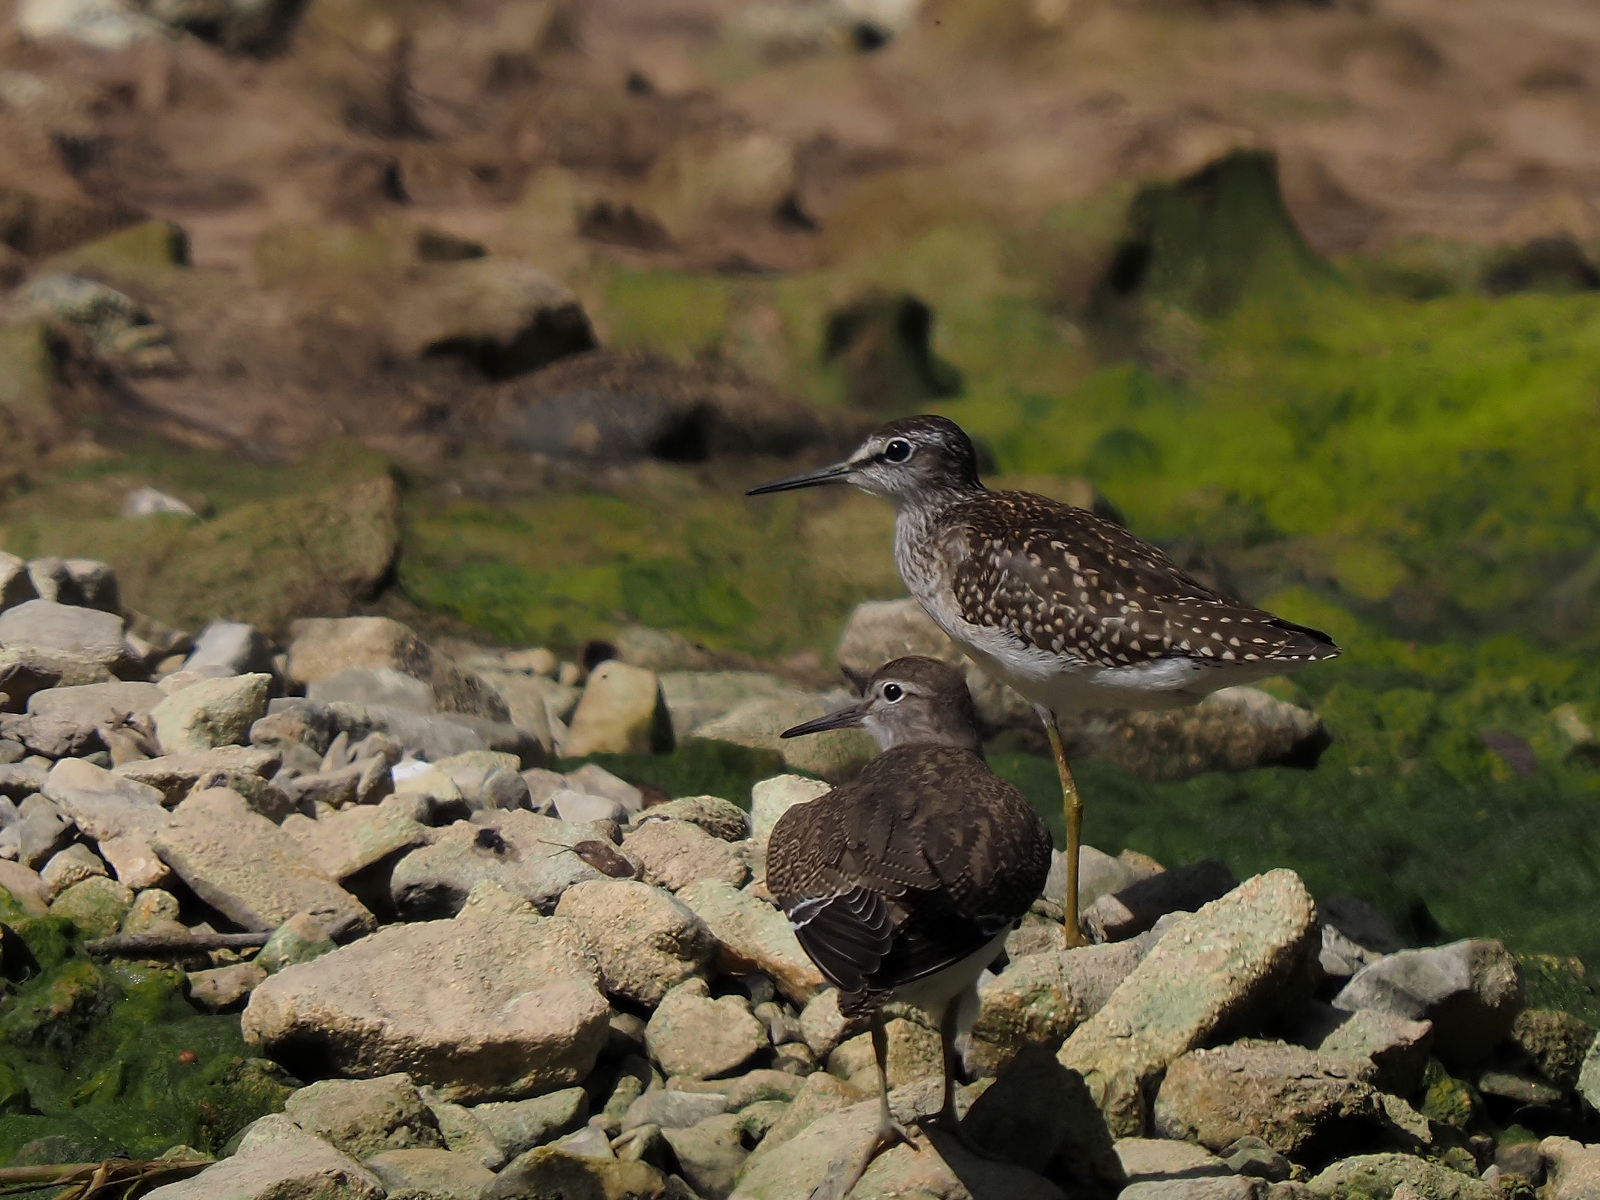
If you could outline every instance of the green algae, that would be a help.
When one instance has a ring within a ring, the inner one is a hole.
[[[184,1000],[183,973],[146,964],[92,961],[82,953],[77,929],[69,922],[54,918],[29,918],[1,891],[0,918],[27,949],[26,956],[9,946],[0,1010],[0,1163],[9,1163],[32,1142],[27,1161],[67,1161],[87,1150],[95,1157],[117,1153],[151,1158],[180,1143],[217,1153],[247,1123],[281,1107],[292,1085],[273,1064],[249,1056],[236,1017],[201,1015]]]

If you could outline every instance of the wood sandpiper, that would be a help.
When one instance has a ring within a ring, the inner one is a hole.
[[[1060,718],[1089,709],[1161,709],[1193,704],[1217,689],[1270,677],[1340,653],[1330,636],[1221,595],[1184,573],[1165,553],[1100,515],[1031,493],[987,490],[979,480],[975,449],[962,428],[944,417],[924,415],[897,420],[877,430],[844,462],[756,487],[752,495],[844,482],[896,502],[895,555],[902,581],[934,621],[983,668],[1032,702],[1046,728],[1060,777],[1066,826],[1066,933],[1069,944],[1083,944],[1077,918],[1077,878],[1083,806],[1058,732]]]
[[[784,738],[855,725],[866,728],[883,750],[855,780],[785,812],[772,829],[767,858],[767,887],[788,917],[801,946],[826,978],[839,988],[839,1011],[848,1018],[869,1018],[882,1096],[877,1137],[831,1194],[845,1196],[876,1153],[908,1137],[889,1111],[883,1005],[892,1000],[921,1007],[939,1022],[944,1055],[944,1103],[932,1123],[961,1139],[955,1110],[956,1038],[978,1015],[977,979],[1003,951],[1005,939],[1043,889],[1051,864],[1052,838],[1042,819],[1015,788],[995,775],[984,761],[980,729],[970,694],[959,670],[931,659],[910,656],[885,664],[871,678],[858,705],[786,730]]]

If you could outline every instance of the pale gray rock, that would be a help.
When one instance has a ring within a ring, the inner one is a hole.
[[[764,848],[779,817],[793,805],[816,799],[828,793],[831,789],[829,785],[818,780],[795,775],[782,775],[758,782],[752,787],[751,806],[751,841]]]
[[[419,714],[430,714],[437,711],[437,702],[431,687],[425,682],[403,672],[386,667],[370,668],[353,667],[307,684],[307,698],[318,704],[345,703],[371,707],[392,708]]]
[[[356,617],[339,619],[316,618],[297,621],[292,625],[289,651],[289,677],[303,685],[319,684],[347,670],[388,670],[412,677],[427,685],[434,698],[429,710],[482,717],[494,722],[506,722],[510,715],[504,701],[477,677],[462,671],[401,623],[382,617]],[[356,701],[369,707],[384,706],[381,702]],[[308,686],[308,695],[319,699],[318,692]]]
[[[613,660],[599,664],[591,673],[562,745],[562,753],[568,757],[582,757],[596,752],[638,754],[671,748],[672,736],[670,723],[661,704],[659,685],[654,672]]]
[[[705,1078],[728,1075],[740,1069],[769,1044],[765,1030],[738,998],[727,996],[711,999],[705,980],[695,978],[678,985],[666,993],[648,1023],[646,1036],[651,1055],[666,1074]]]
[[[80,738],[86,738],[88,733],[102,727],[112,728],[131,721],[143,724],[149,721],[154,710],[165,698],[160,689],[152,684],[136,682],[111,682],[72,687],[58,687],[36,693],[29,699],[28,710],[36,725],[48,722],[78,729]]]
[[[6,693],[7,699],[0,702],[0,711],[26,711],[28,703],[35,695],[51,689],[76,687],[115,682],[116,678],[104,663],[81,653],[22,645],[0,649],[0,692]]]
[[[416,1083],[432,1086],[444,1100],[459,1102],[511,1099],[574,1084],[588,1075],[606,1041],[608,1008],[581,937],[572,921],[471,903],[453,920],[390,926],[313,961],[286,968],[256,989],[242,1019],[246,1040],[281,1058],[313,1056],[322,1069],[353,1076],[376,1076],[404,1068]]]
[[[42,791],[49,774],[49,769],[32,763],[19,762],[0,766],[0,796],[18,803],[28,796]]]
[[[565,778],[572,789],[591,795],[601,796],[618,802],[630,814],[639,813],[643,808],[643,794],[640,789],[594,763],[587,763],[577,769],[566,774]]]
[[[656,820],[673,820],[684,821],[697,826],[712,836],[728,842],[738,842],[750,837],[750,819],[748,814],[736,804],[719,796],[703,795],[676,799],[655,806],[639,814],[635,820],[636,829]]]
[[[23,602],[0,612],[0,646],[24,645],[79,653],[106,664],[120,663],[128,657],[122,618],[116,614],[37,599]]]
[[[1600,1111],[1600,1038],[1596,1038],[1591,1044],[1580,1068],[1577,1085],[1578,1093],[1594,1108]]]
[[[256,780],[263,783],[280,767],[281,750],[255,746],[225,745],[194,753],[167,754],[161,757],[126,763],[112,769],[117,776],[158,789],[166,805],[175,805],[183,799],[203,780],[244,793],[254,789]],[[269,716],[262,721],[277,719]]]
[[[292,1093],[285,1105],[284,1114],[303,1128],[355,1158],[364,1159],[387,1150],[442,1147],[443,1141],[437,1121],[407,1074],[398,1073],[367,1079],[330,1079],[311,1084]]]
[[[1080,911],[1088,910],[1101,897],[1114,893],[1161,872],[1149,866],[1126,861],[1085,844],[1080,848],[1079,863],[1078,894]],[[1045,898],[1059,905],[1064,903],[1065,893],[1066,861],[1062,850],[1053,850],[1051,867],[1043,893]]]
[[[187,977],[189,999],[203,1010],[214,1013],[234,1012],[243,1008],[255,986],[267,978],[267,972],[252,961],[189,973]]]
[[[552,911],[564,892],[578,882],[607,878],[571,848],[584,841],[611,841],[604,826],[574,825],[523,810],[483,814],[480,823],[458,822],[438,832],[432,844],[412,852],[398,863],[391,879],[391,894],[398,912],[408,920],[452,915],[459,910],[476,883],[494,881],[542,911]]]
[[[1499,1190],[1471,1175],[1461,1173],[1439,1163],[1401,1153],[1379,1153],[1350,1157],[1334,1163],[1312,1178],[1306,1186],[1307,1192],[1317,1200],[1392,1200],[1398,1194],[1404,1199],[1406,1193],[1418,1200],[1499,1200]]]
[[[1402,948],[1402,943],[1387,918],[1371,904],[1348,893],[1333,893],[1318,902],[1319,917],[1324,925],[1335,929],[1355,944],[1377,955],[1394,953]]]
[[[536,1148],[506,1166],[495,1182],[485,1187],[481,1200],[523,1200],[530,1196],[614,1197],[653,1196],[663,1192],[667,1182],[655,1167],[640,1161],[626,1161],[611,1157],[595,1157],[572,1152],[558,1145]]]
[[[311,862],[332,879],[344,881],[383,862],[431,842],[434,833],[426,827],[397,813],[374,806],[360,806],[323,814],[314,820],[297,814],[286,817],[281,826]]]
[[[38,917],[46,915],[50,898],[47,890],[38,874],[21,863],[0,859],[0,888],[7,892],[28,915]]]
[[[783,994],[796,1005],[803,1005],[822,989],[825,982],[819,970],[805,954],[782,912],[751,894],[721,879],[709,878],[693,883],[677,892],[677,898],[686,905],[708,926],[718,943],[717,970],[737,975],[760,971],[770,977]]]
[[[1264,1200],[1267,1196],[1267,1183],[1261,1179],[1239,1176],[1228,1176],[1221,1178],[1176,1179],[1150,1180],[1132,1184],[1119,1194],[1118,1200]]]
[[[838,989],[830,986],[820,991],[805,1004],[800,1014],[799,1023],[802,1038],[818,1059],[825,1061],[837,1046],[860,1031],[860,1022],[846,1018],[839,1010]]]
[[[289,1200],[293,1198],[336,1197],[340,1200],[384,1200],[385,1190],[375,1176],[350,1157],[299,1126],[282,1114],[260,1118],[245,1132],[236,1153],[187,1180],[162,1186],[146,1194],[154,1200]]]
[[[1293,1172],[1293,1166],[1288,1158],[1274,1149],[1262,1139],[1252,1136],[1243,1136],[1221,1151],[1225,1163],[1236,1174],[1265,1180],[1271,1184],[1288,1180]]]
[[[39,793],[26,797],[18,807],[18,820],[9,828],[17,830],[18,859],[23,865],[36,868],[41,866],[70,841],[76,831],[73,822],[55,805]]]
[[[479,1200],[484,1187],[493,1182],[496,1176],[471,1155],[443,1149],[422,1149],[385,1150],[366,1159],[363,1165],[377,1176],[391,1198],[399,1200]]]
[[[1523,977],[1517,958],[1500,942],[1488,940],[1466,940],[1443,946],[1393,953],[1361,970],[1332,1001],[1335,1007],[1349,1011],[1370,1009],[1413,1020],[1431,1020],[1434,1034],[1433,1052],[1448,1067],[1459,1069],[1481,1062],[1510,1031],[1523,1003]]]
[[[196,516],[192,508],[181,499],[150,486],[141,486],[128,492],[124,499],[119,515],[126,519],[134,519],[157,515]]]
[[[628,819],[628,810],[618,801],[565,788],[552,794],[548,799],[548,805],[562,821],[570,823],[585,823],[603,821],[622,823]]]
[[[109,564],[92,559],[47,557],[30,561],[27,565],[30,577],[40,598],[61,604],[119,614],[121,609],[119,586],[114,570]]]
[[[706,974],[718,947],[709,929],[687,906],[661,888],[633,880],[599,879],[572,885],[561,898],[555,914],[573,920],[600,966],[602,984],[607,994],[648,1006],[657,1005],[668,990],[692,977]]]
[[[202,672],[217,671],[230,675],[254,673],[272,673],[272,649],[264,635],[246,622],[216,621],[208,625],[197,637],[193,649],[183,665],[185,670]]]
[[[265,672],[204,680],[166,697],[150,714],[163,750],[168,754],[200,753],[221,746],[241,744],[245,742],[255,721],[265,716],[272,678]]]
[[[95,876],[108,877],[109,873],[104,862],[84,844],[73,844],[52,856],[39,872],[40,879],[52,899],[76,883]]]
[[[1128,1137],[1115,1141],[1115,1151],[1129,1184],[1174,1179],[1190,1179],[1229,1176],[1230,1170],[1225,1162],[1202,1147],[1186,1142],[1160,1138]]]
[[[275,973],[288,966],[310,961],[335,949],[335,944],[320,914],[307,911],[294,914],[273,932],[253,961],[269,973]]]
[[[729,1111],[727,1095],[719,1092],[703,1092],[659,1088],[643,1093],[629,1105],[621,1120],[621,1130],[626,1131],[648,1125],[660,1128],[686,1128],[706,1119]]]
[[[1077,1028],[1060,1049],[1059,1062],[1082,1074],[1115,1135],[1132,1136],[1145,1130],[1145,1090],[1179,1056],[1225,1032],[1309,1001],[1318,942],[1314,903],[1297,874],[1279,869],[1246,881],[1228,895],[1173,923],[1101,1010]]]
[[[788,766],[837,783],[852,776],[877,753],[870,736],[860,729],[841,729],[800,738],[784,739],[780,735],[786,729],[821,716],[841,706],[796,689],[787,696],[746,700],[724,715],[695,728],[691,736],[777,752]]]
[[[150,786],[79,759],[63,759],[53,767],[42,791],[89,836],[97,841],[132,836],[149,838],[168,821],[161,793]]]
[[[311,862],[289,836],[267,819],[251,811],[242,796],[223,788],[195,793],[173,811],[171,821],[152,835],[151,842],[163,860],[198,896],[244,930],[272,931],[297,912],[317,911],[335,939],[371,931],[375,923],[371,913]]]
[[[24,560],[15,555],[0,551],[0,613],[24,603],[39,598]]]
[[[750,869],[743,855],[731,844],[686,821],[652,819],[626,835],[622,843],[623,852],[641,867],[644,880],[676,892],[702,880],[720,880],[736,888],[741,886],[750,878]]]

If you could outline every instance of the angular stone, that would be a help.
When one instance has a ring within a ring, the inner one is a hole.
[[[188,973],[188,994],[191,1001],[206,1011],[214,1013],[237,1011],[243,1007],[254,987],[267,978],[267,972],[252,961]]]
[[[802,1038],[819,1060],[825,1060],[835,1047],[861,1028],[861,1021],[845,1018],[838,1007],[839,989],[829,986],[817,993],[802,1009],[799,1022]]]
[[[673,733],[677,741],[684,741],[699,727],[725,715],[741,704],[752,699],[785,697],[793,693],[793,685],[779,677],[759,672],[731,671],[674,671],[660,675],[661,693],[670,717]]]
[[[15,555],[0,551],[0,613],[38,597],[24,560]]]
[[[745,859],[734,846],[685,821],[651,820],[627,835],[622,842],[623,852],[641,867],[644,880],[675,892],[701,880],[717,879],[739,888],[749,879],[750,871]]]
[[[1159,873],[1159,869],[1135,864],[1107,854],[1086,844],[1080,847],[1078,889],[1080,911],[1086,911],[1103,896],[1112,894]],[[1065,855],[1059,850],[1053,850],[1052,864],[1043,893],[1044,897],[1059,905],[1064,903],[1066,867]]]
[[[427,684],[440,711],[479,716],[502,723],[510,718],[505,702],[478,678],[460,670],[403,624],[381,616],[335,619],[305,619],[292,624],[288,668],[291,679],[303,685],[319,682],[349,669],[389,669]]]
[[[460,821],[438,832],[432,844],[409,853],[397,865],[391,879],[391,894],[398,912],[408,920],[454,915],[476,883],[492,880],[542,911],[552,911],[563,893],[575,883],[608,878],[572,849],[582,843],[598,840],[611,845],[603,827],[575,825],[521,810],[484,814],[481,825]]]
[[[436,1118],[406,1074],[397,1073],[374,1078],[354,1080],[333,1079],[317,1082],[293,1092],[286,1103],[283,1114],[303,1128],[355,1158],[364,1159],[387,1150],[442,1147],[443,1141]]]
[[[641,790],[594,763],[587,763],[579,768],[566,774],[565,779],[572,789],[591,795],[600,796],[617,802],[630,814],[638,814],[644,807],[644,798]]]
[[[1289,1157],[1304,1157],[1321,1142],[1338,1146],[1356,1145],[1378,1134],[1384,1123],[1374,1088],[1361,1077],[1357,1062],[1323,1056],[1301,1047],[1274,1042],[1247,1040],[1216,1048],[1191,1051],[1170,1064],[1154,1105],[1154,1128],[1160,1136],[1198,1143],[1219,1152],[1243,1137],[1254,1136]]]
[[[286,818],[281,826],[308,859],[330,878],[343,881],[384,861],[431,842],[434,834],[430,829],[399,814],[373,806],[360,806],[324,814],[315,820],[297,815]]]
[[[683,1177],[697,1194],[711,1200],[724,1200],[732,1190],[738,1173],[749,1153],[743,1144],[744,1124],[738,1115],[723,1113],[686,1128],[663,1128],[662,1132],[678,1163]]]
[[[886,1021],[885,1030],[887,1043],[886,1072],[891,1088],[903,1086],[919,1080],[942,1075],[942,1049],[938,1033],[924,1024],[901,1017]],[[867,1091],[877,1091],[876,1061],[869,1034],[863,1033],[841,1043],[827,1058],[827,1068],[830,1073],[845,1079]]]
[[[168,754],[200,753],[221,746],[245,743],[254,722],[265,715],[272,679],[268,674],[257,673],[204,680],[166,697],[150,714],[163,750]]]
[[[106,562],[82,558],[45,557],[28,562],[28,571],[40,598],[71,606],[93,609],[115,614],[121,610],[119,585],[114,569]]]
[[[708,1118],[728,1111],[729,1105],[726,1095],[718,1092],[709,1092],[657,1089],[642,1094],[630,1104],[621,1120],[621,1129],[625,1131],[651,1124],[659,1128],[686,1128]]]
[[[82,760],[63,759],[53,767],[45,784],[44,795],[65,813],[90,837],[98,841],[130,836],[149,838],[168,823],[168,815],[162,806],[163,795],[153,788]]]
[[[826,795],[831,789],[829,785],[818,780],[795,775],[782,775],[757,782],[752,788],[751,807],[751,841],[764,848],[778,819],[788,808]]]
[[[1186,1142],[1160,1138],[1129,1137],[1116,1140],[1114,1149],[1129,1184],[1170,1179],[1189,1179],[1227,1176],[1231,1171],[1224,1161],[1203,1148]]]
[[[524,1200],[532,1195],[607,1200],[662,1195],[666,1182],[658,1170],[644,1162],[593,1158],[571,1153],[553,1145],[535,1149],[509,1164],[492,1184],[486,1185],[480,1200]]]
[[[669,747],[671,739],[670,725],[660,701],[659,685],[655,673],[611,659],[592,670],[562,746],[563,756],[574,758],[596,753],[642,754]]]
[[[591,795],[565,788],[552,794],[548,799],[548,805],[562,821],[574,824],[603,821],[622,823],[626,821],[628,816],[627,810],[620,802],[605,797]]]
[[[109,665],[124,661],[128,656],[124,638],[124,622],[119,615],[92,609],[65,605],[42,599],[27,600],[0,613],[0,646],[24,645],[78,653]]]
[[[1381,1090],[1397,1096],[1414,1096],[1421,1084],[1431,1046],[1432,1025],[1425,1021],[1417,1022],[1368,1009],[1351,1013],[1315,1002],[1291,1040],[1328,1057],[1349,1059],[1371,1064],[1373,1069],[1362,1074]]]
[[[202,899],[243,929],[266,932],[276,928],[293,915],[306,909],[318,912],[335,939],[370,931],[375,924],[372,914],[309,860],[289,836],[267,819],[251,811],[242,797],[228,790],[216,789],[196,793],[173,810],[171,822],[151,836],[152,843],[164,862]]]
[[[1228,1031],[1309,998],[1311,972],[1318,947],[1314,903],[1297,874],[1278,869],[1244,882],[1228,895],[1175,922],[1102,1008],[1067,1039],[1057,1057],[1062,1064],[1082,1073],[1114,1134],[1128,1136],[1144,1132],[1146,1090],[1178,1056]]]
[[[582,1088],[568,1088],[532,1099],[477,1104],[470,1111],[472,1116],[492,1138],[502,1155],[508,1160],[582,1126],[588,1117],[588,1095]]]
[[[648,1023],[646,1036],[651,1055],[666,1074],[708,1078],[734,1073],[769,1044],[765,1030],[738,998],[727,996],[712,1000],[704,979],[691,979],[667,991]]]
[[[308,911],[295,914],[274,930],[253,961],[269,973],[276,973],[288,966],[310,961],[336,949],[335,944],[319,916]]]
[[[202,779],[216,781],[213,785],[239,789],[238,785],[249,775],[263,781],[276,770],[281,761],[281,752],[254,746],[226,745],[195,753],[171,754],[141,761],[126,763],[113,769],[117,776],[158,789],[166,805],[175,805],[187,796]]]
[[[787,766],[836,782],[849,778],[877,753],[870,736],[858,729],[844,729],[784,740],[780,735],[786,729],[827,714],[829,707],[822,699],[797,690],[788,696],[747,700],[728,713],[695,729],[691,736],[779,752]]]
[[[272,651],[264,635],[247,622],[215,621],[205,627],[195,640],[194,647],[184,664],[184,670],[207,672],[214,671],[232,675],[262,672],[270,673],[272,669]]]
[[[1270,1183],[1286,1181],[1293,1172],[1293,1165],[1287,1157],[1272,1148],[1262,1139],[1252,1136],[1245,1136],[1237,1140],[1221,1152],[1225,1163],[1236,1174],[1265,1180]]]
[[[1567,1137],[1549,1137],[1540,1142],[1539,1148],[1545,1162],[1547,1178],[1544,1194],[1548,1200],[1591,1200],[1600,1195],[1600,1146],[1581,1144]]]
[[[18,818],[12,828],[17,831],[18,856],[23,864],[30,867],[40,867],[54,854],[69,842],[75,830],[73,822],[55,805],[39,793],[26,797],[18,808]]]
[[[1580,1069],[1577,1086],[1578,1093],[1594,1108],[1600,1109],[1600,1038],[1596,1038],[1590,1045]]]
[[[92,850],[81,844],[73,844],[56,853],[40,870],[39,877],[52,899],[72,885],[94,876],[109,877],[106,865]]]
[[[0,649],[0,689],[9,699],[2,703],[6,711],[24,711],[32,697],[47,690],[114,683],[115,677],[104,663],[84,654],[31,646],[17,645]]]
[[[547,695],[552,681],[517,672],[480,669],[476,674],[498,694],[507,705],[510,723],[533,738],[549,753],[555,749]]]
[[[116,726],[131,721],[145,723],[166,696],[153,684],[134,682],[110,682],[90,684],[78,687],[58,687],[36,693],[29,701],[28,710],[37,723],[56,723],[84,730]]]
[[[690,978],[705,973],[717,950],[716,940],[702,921],[683,903],[659,888],[633,880],[602,879],[579,883],[566,890],[556,909],[556,915],[573,919],[598,962],[606,994],[648,1006],[657,1005],[668,990]]]
[[[1319,916],[1323,924],[1333,928],[1360,947],[1379,955],[1385,955],[1401,950],[1402,944],[1389,921],[1372,905],[1348,893],[1334,893],[1318,901]]]
[[[1523,973],[1514,955],[1499,941],[1467,940],[1448,945],[1394,953],[1363,969],[1334,997],[1333,1006],[1349,1011],[1371,1009],[1410,1019],[1432,1021],[1434,1032],[1434,1053],[1447,1067],[1462,1068],[1481,1062],[1510,1031],[1523,1002]]]
[[[293,1068],[301,1063],[354,1076],[376,1076],[404,1068],[416,1083],[432,1086],[446,1100],[460,1102],[511,1099],[577,1083],[588,1074],[607,1039],[607,1008],[577,929],[566,919],[501,913],[470,906],[453,920],[391,926],[313,961],[284,969],[256,989],[243,1017],[244,1036]]]
[[[1114,961],[1123,978],[1137,963],[1139,956],[1122,950],[1137,943],[1123,943],[1116,946],[1094,946],[1030,955],[1012,960],[1003,972],[982,989],[980,1013],[970,1030],[971,1044],[965,1059],[970,1070],[977,1075],[998,1075],[1025,1046],[1044,1047],[1053,1053],[1079,1024],[1099,1009],[1111,990],[1093,988],[1095,971]]]
[[[1306,1191],[1318,1200],[1390,1200],[1407,1192],[1417,1200],[1498,1200],[1499,1190],[1475,1177],[1455,1171],[1439,1163],[1401,1153],[1378,1153],[1347,1158],[1332,1164],[1308,1182]]]
[[[719,944],[717,967],[724,973],[742,974],[758,971],[770,976],[781,992],[796,1005],[803,1005],[825,986],[825,979],[805,954],[782,912],[721,879],[703,879],[680,890],[676,896],[705,923]]]
[[[404,1149],[380,1152],[366,1159],[363,1165],[376,1175],[391,1197],[415,1197],[420,1200],[478,1200],[484,1187],[494,1181],[495,1175],[469,1154],[462,1154],[443,1149]]]
[[[1268,1190],[1265,1181],[1255,1178],[1229,1176],[1221,1178],[1175,1179],[1149,1180],[1132,1184],[1119,1194],[1118,1200],[1221,1200],[1268,1200]]]
[[[733,802],[717,796],[704,795],[681,798],[656,805],[639,815],[635,823],[638,829],[655,820],[680,820],[695,825],[714,837],[730,842],[746,840],[750,834],[750,815]]]
[[[154,1200],[280,1200],[322,1198],[342,1200],[384,1200],[385,1191],[376,1177],[350,1157],[279,1114],[262,1118],[248,1128],[236,1153],[187,1180],[162,1186],[146,1194]]]
[[[1079,922],[1095,942],[1121,941],[1148,930],[1164,915],[1175,912],[1191,912],[1231,891],[1238,884],[1230,869],[1218,859],[1209,859],[1169,870],[1140,879],[1117,892],[1101,896],[1082,915]]]
[[[771,1127],[752,1155],[752,1159],[773,1151],[808,1127],[815,1121],[831,1113],[840,1111],[862,1101],[865,1093],[847,1082],[825,1072],[819,1071],[805,1077],[799,1090],[785,1112]]]
[[[19,803],[28,796],[42,791],[49,774],[47,768],[31,763],[19,762],[0,766],[0,796]]]
[[[5,890],[29,916],[41,917],[47,914],[50,896],[39,875],[22,863],[12,862],[0,859],[0,890]]]

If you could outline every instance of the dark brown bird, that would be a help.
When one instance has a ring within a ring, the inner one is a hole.
[[[1083,806],[1059,736],[1058,719],[1088,709],[1162,709],[1192,704],[1220,688],[1267,678],[1340,653],[1330,636],[1216,593],[1188,575],[1159,549],[1095,513],[1030,493],[987,490],[979,480],[975,448],[960,426],[941,416],[918,416],[895,421],[874,432],[845,462],[752,489],[755,494],[844,482],[896,502],[895,551],[900,577],[927,613],[976,663],[1031,701],[1045,724],[1061,779],[1067,839],[1066,921],[1069,944],[1082,944],[1077,918],[1077,880]]]
[[[1017,790],[994,774],[985,763],[974,706],[961,673],[947,664],[916,656],[890,661],[872,676],[858,705],[785,731],[784,738],[849,726],[864,726],[883,750],[854,781],[786,811],[773,828],[768,850],[767,885],[788,917],[802,947],[827,979],[840,989],[839,1008],[846,1017],[868,1017],[883,1095],[879,1135],[842,1196],[877,1153],[907,1136],[890,1115],[885,1067],[886,1039],[880,1009],[890,999],[923,1007],[941,1024],[945,1069],[943,1105],[935,1121],[955,1133],[955,1038],[978,1014],[977,979],[1002,951],[1005,939],[1042,890],[1051,865],[1052,843],[1045,823]]]

